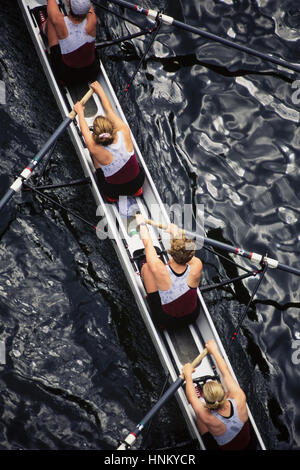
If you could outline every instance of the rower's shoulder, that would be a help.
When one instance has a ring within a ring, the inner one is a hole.
[[[194,256],[190,261],[189,263],[188,263],[190,267],[190,271],[188,283],[191,288],[195,288],[198,287],[201,278],[203,266],[201,260],[198,258]]]
[[[86,32],[94,36],[96,35],[97,19],[97,17],[94,11],[94,9],[87,14],[87,19]]]
[[[202,261],[197,257],[195,255],[190,261],[188,264],[190,265],[192,270],[199,271],[201,271],[203,267]]]
[[[88,23],[92,23],[96,24],[97,22],[97,16],[95,12],[91,6],[91,10],[88,12],[87,17],[87,21]]]
[[[203,422],[204,424],[208,425],[214,422],[215,418],[213,414],[207,408],[202,400],[198,400],[197,405],[195,411],[196,415],[198,415]]]
[[[111,163],[111,158],[112,158],[111,154],[108,149],[107,150],[104,146],[94,143],[96,142],[90,142],[88,146],[88,148],[91,154],[98,160],[100,164],[105,165]]]
[[[131,131],[127,123],[122,120],[118,115],[117,118],[118,116],[117,130],[122,132],[123,135],[126,136],[126,137],[131,135]]]
[[[237,383],[235,388],[229,393],[229,397],[227,398],[231,398],[234,399],[237,404],[238,405],[242,405],[246,404],[246,400],[247,400],[245,392],[242,389],[239,385],[238,383]]]

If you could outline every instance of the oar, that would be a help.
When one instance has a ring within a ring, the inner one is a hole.
[[[271,55],[264,53],[258,51],[248,47],[223,38],[216,35],[179,21],[171,17],[154,10],[142,7],[123,0],[110,0],[114,3],[142,14],[152,19],[159,17],[160,21],[163,23],[174,26],[204,37],[241,51],[258,57],[269,62],[279,65],[297,72],[300,72],[300,66],[291,63],[283,59],[271,56]]]
[[[196,238],[203,241],[203,243],[214,247],[240,256],[248,259],[255,263],[261,264],[259,263],[267,262],[270,268],[276,268],[280,270],[288,272],[300,276],[300,270],[296,268],[288,266],[284,264],[280,263],[276,260],[259,254],[254,252],[250,252],[245,250],[241,248],[235,247],[213,239],[185,230],[182,231],[187,235],[192,238]],[[168,227],[167,226],[149,219],[145,221],[147,224],[152,225],[164,230]]]
[[[51,148],[60,136],[70,124],[74,119],[77,113],[73,110],[69,114],[63,121],[36,155],[29,163],[19,176],[10,187],[6,193],[0,201],[0,212],[9,200],[13,197],[15,193],[21,190],[23,182],[29,179],[33,171],[39,163]],[[93,93],[91,88],[84,96],[80,101],[83,105],[89,100]]]
[[[145,426],[153,417],[165,403],[169,400],[185,381],[183,374],[181,374],[173,384],[169,388],[149,412],[145,416],[131,433],[127,436],[123,442],[118,448],[117,450],[126,450],[132,446],[136,440],[138,436],[143,430]],[[196,357],[192,363],[193,368],[196,368],[201,362],[208,352],[206,348],[204,348],[200,355]]]

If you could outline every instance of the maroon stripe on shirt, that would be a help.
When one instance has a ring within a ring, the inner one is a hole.
[[[196,309],[197,305],[197,288],[189,288],[189,290],[178,298],[167,304],[161,305],[165,313],[173,317],[183,317],[190,314]]]
[[[62,54],[62,59],[65,64],[70,67],[75,68],[80,68],[88,66],[94,61],[95,55],[95,42],[89,42],[91,43],[86,43],[77,49],[71,52],[66,54]]]
[[[250,428],[249,421],[246,421],[246,422],[242,428],[239,432],[231,441],[226,444],[222,446],[220,446],[220,449],[225,450],[243,450],[249,444],[250,440]]]
[[[140,169],[135,154],[133,154],[123,167],[114,174],[105,178],[106,182],[112,184],[123,184],[128,182],[136,178],[139,173]]]

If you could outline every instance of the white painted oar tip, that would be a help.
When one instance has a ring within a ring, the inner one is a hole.
[[[136,440],[136,436],[132,431],[126,438],[119,446],[117,449],[118,450],[127,450],[133,445]]]
[[[122,450],[126,451],[127,450],[127,446],[125,444],[121,444],[117,449],[118,450]]]

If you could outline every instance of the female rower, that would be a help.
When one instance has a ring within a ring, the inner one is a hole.
[[[193,241],[185,237],[184,232],[174,224],[170,224],[166,230],[172,235],[171,246],[169,253],[171,257],[167,265],[160,259],[154,247],[148,230],[144,218],[141,214],[137,214],[136,219],[142,241],[145,247],[146,262],[141,266],[141,274],[147,293],[147,298],[153,318],[160,326],[167,327],[178,326],[195,320],[199,313],[199,302],[197,292],[197,288],[199,284],[202,271],[202,263],[200,259],[195,256],[195,245]]]
[[[120,195],[127,195],[138,196],[142,195],[142,187],[145,176],[144,172],[139,165],[136,157],[129,127],[115,112],[100,83],[96,81],[89,85],[99,97],[101,102],[106,116],[97,116],[94,121],[93,126],[93,132],[90,131],[84,116],[84,108],[80,102],[75,103],[74,108],[78,115],[79,123],[81,131],[88,149],[92,155],[98,179],[98,183],[106,198],[109,202],[113,202],[117,201]]]
[[[198,427],[205,445],[208,450],[252,450],[255,446],[254,440],[251,432],[246,403],[246,395],[233,377],[214,340],[209,340],[205,346],[209,353],[213,356],[222,377],[222,381],[226,387],[226,391],[221,383],[215,380],[206,382],[203,387],[202,392],[203,396],[199,400],[192,377],[193,368],[190,363],[185,364],[182,371],[186,381],[186,395],[195,412]]]
[[[42,7],[39,12],[39,19],[40,31],[44,33],[47,37],[50,50],[50,57],[54,73],[58,81],[64,85],[72,85],[80,83],[85,83],[96,79],[99,73],[99,61],[96,54],[95,46],[97,18],[90,0],[67,0],[68,12],[67,17],[62,13],[56,0],[47,0],[47,12]]]

